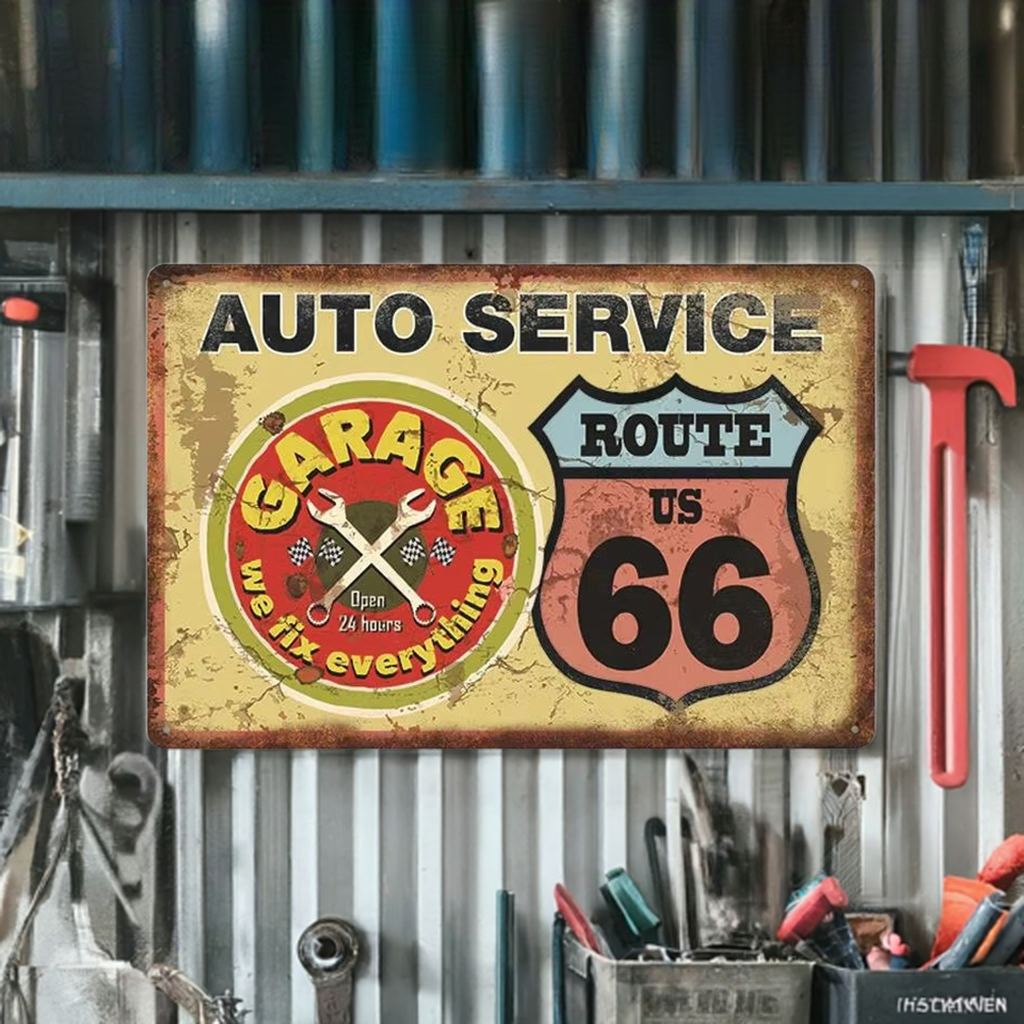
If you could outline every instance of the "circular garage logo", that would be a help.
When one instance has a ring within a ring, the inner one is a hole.
[[[251,425],[229,453],[204,522],[203,552],[206,584],[216,616],[245,656],[304,701],[357,714],[390,714],[422,707],[464,688],[509,647],[527,622],[528,600],[537,582],[539,522],[523,467],[497,429],[450,395],[399,378],[349,378],[290,396]]]

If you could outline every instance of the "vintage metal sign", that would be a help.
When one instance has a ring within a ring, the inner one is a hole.
[[[164,746],[857,746],[873,735],[876,361],[873,278],[862,267],[207,267],[160,267],[150,277],[150,734]]]

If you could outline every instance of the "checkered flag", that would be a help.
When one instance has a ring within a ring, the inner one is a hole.
[[[438,537],[432,546],[431,550],[431,554],[437,561],[446,566],[450,565],[454,558],[456,551],[455,547],[444,537]]]
[[[286,550],[291,561],[296,567],[300,566],[313,555],[313,549],[310,543],[306,537],[300,537],[296,542],[289,546]]]
[[[332,567],[336,567],[342,559],[345,550],[335,541],[331,537],[327,537],[321,544],[318,553],[318,557],[322,559]]]
[[[408,566],[412,566],[423,559],[427,553],[426,549],[419,537],[414,536],[400,548],[400,554],[403,560]]]

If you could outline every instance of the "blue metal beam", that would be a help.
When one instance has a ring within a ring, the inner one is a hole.
[[[336,175],[77,174],[0,173],[0,208],[196,211],[303,211],[426,212],[703,213],[974,214],[1024,211],[1024,182],[854,182],[848,183],[708,182],[656,179],[622,181],[570,180],[494,180],[407,175],[371,177]]]

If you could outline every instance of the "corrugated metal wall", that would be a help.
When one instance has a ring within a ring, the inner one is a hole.
[[[550,929],[553,884],[562,880],[592,910],[604,870],[623,864],[650,894],[642,827],[650,814],[678,821],[679,752],[180,752],[165,755],[175,810],[177,964],[216,992],[231,986],[261,1020],[313,1024],[313,990],[294,953],[297,935],[320,914],[351,919],[366,937],[366,955],[355,982],[355,1021],[465,1024],[493,1019],[495,988],[495,892],[513,889],[519,926],[518,1020],[551,1020]],[[911,935],[924,945],[937,919],[943,872],[972,874],[1006,829],[1024,826],[1015,780],[1018,749],[1004,750],[1003,735],[1019,736],[1024,719],[1002,654],[1004,613],[1011,630],[1019,630],[1018,598],[1023,580],[1014,530],[1024,478],[1000,445],[1005,430],[1020,444],[1019,418],[994,414],[985,395],[977,398],[971,498],[976,726],[971,781],[962,791],[943,792],[929,781],[926,760],[924,462],[927,414],[924,390],[898,379],[889,383],[881,472],[889,495],[882,522],[888,539],[887,649],[876,740],[860,752],[775,751],[703,752],[699,757],[714,787],[727,795],[760,866],[750,900],[753,918],[772,926],[791,883],[824,866],[826,834],[841,820],[845,830],[830,863],[853,895],[912,911]],[[883,218],[709,216],[293,215],[154,215],[121,213],[109,222],[116,296],[115,480],[118,496],[112,586],[136,590],[145,568],[137,543],[144,526],[144,277],[157,262],[858,262],[873,270],[878,285],[880,343],[895,352],[919,342],[959,343],[964,325],[958,249],[967,223],[959,217]],[[839,799],[845,782],[864,797]],[[1009,534],[1004,588],[1003,529]]]
[[[268,63],[248,62],[243,6],[222,0],[161,3],[158,36],[182,60],[151,61],[152,25],[112,20],[120,33],[112,50],[75,0],[73,33],[56,32],[46,49],[34,33],[34,3],[0,3],[0,165],[11,170],[184,170],[230,172],[294,167],[318,174],[300,187],[334,201],[332,170],[462,167],[488,177],[587,173],[598,179],[755,179],[761,181],[960,181],[972,174],[1011,178],[1021,169],[1020,3],[1014,0],[788,2],[667,0],[416,2],[304,2],[294,24],[281,4],[260,3]],[[349,918],[367,940],[354,991],[356,1024],[473,1024],[495,1018],[495,890],[514,890],[519,928],[518,1020],[551,1020],[550,937],[553,883],[562,880],[591,911],[604,870],[626,865],[650,896],[642,826],[652,813],[677,821],[680,752],[151,752],[171,790],[154,860],[160,886],[149,906],[157,952],[216,992],[231,986],[262,1023],[313,1024],[313,990],[294,953],[297,935],[320,914]],[[510,214],[108,214],[104,275],[112,285],[108,346],[98,591],[121,597],[83,612],[34,614],[63,654],[86,653],[92,676],[90,723],[114,751],[142,745],[146,495],[145,278],[156,263],[233,262],[860,262],[876,273],[880,347],[972,340],[1019,354],[1023,237],[1009,216],[992,220],[989,285],[980,338],[966,332],[958,250],[967,224],[961,217],[514,215]],[[718,798],[727,798],[757,866],[745,910],[774,926],[789,887],[827,865],[854,897],[910,911],[910,937],[923,948],[937,920],[943,873],[973,874],[996,841],[1024,826],[1024,557],[1017,527],[1024,504],[1024,414],[996,411],[989,395],[972,397],[970,501],[974,734],[972,779],[961,791],[941,791],[929,781],[926,762],[924,460],[927,411],[923,388],[889,381],[881,459],[886,570],[877,738],[860,752],[711,751],[697,755]],[[107,209],[158,196],[162,209],[195,183],[181,177],[73,180],[69,193],[101,196]],[[243,175],[203,185],[224,204],[287,193],[288,180]],[[475,32],[476,57],[445,77],[444,19],[454,21],[452,48]],[[65,189],[57,177],[0,180],[0,207],[39,188]],[[95,921],[104,938],[118,930],[109,891],[97,885]],[[331,54],[330,9],[342,45],[376,39],[364,52]],[[509,33],[515,7],[532,37],[519,51]],[[299,24],[304,32],[296,70],[282,39]],[[70,113],[63,125],[47,125],[44,101]],[[423,10],[426,40],[411,31],[411,12]],[[61,70],[51,83],[39,77],[45,57]],[[656,194],[609,180],[616,195]],[[10,105],[12,67],[25,96]],[[384,186],[414,201],[409,181]],[[338,56],[336,95],[326,67]],[[262,111],[269,126],[245,138]],[[174,922],[170,948],[159,935]]]

